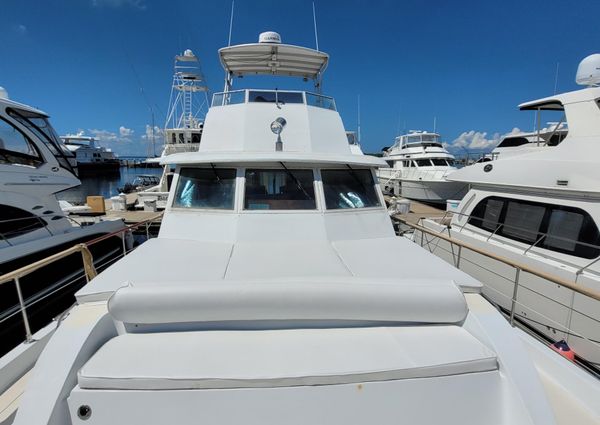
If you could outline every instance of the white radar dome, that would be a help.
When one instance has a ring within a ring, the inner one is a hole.
[[[184,56],[189,57],[195,56],[194,55],[191,49],[186,49],[184,52]]]
[[[259,43],[268,43],[281,44],[281,36],[276,32],[270,31],[266,31],[268,32],[264,32],[259,35]]]
[[[600,85],[600,54],[593,54],[583,59],[579,64],[576,76],[576,83],[580,85],[591,86],[596,86]]]
[[[9,99],[9,98],[7,90],[0,86],[0,99]]]

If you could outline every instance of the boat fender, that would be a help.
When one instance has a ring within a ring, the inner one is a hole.
[[[565,340],[560,340],[550,345],[551,348],[558,353],[564,357],[571,361],[575,361],[575,354],[573,350],[571,350],[571,349]]]

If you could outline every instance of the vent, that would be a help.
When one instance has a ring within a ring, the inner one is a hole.
[[[557,180],[556,183],[557,186],[568,186],[568,180]]]

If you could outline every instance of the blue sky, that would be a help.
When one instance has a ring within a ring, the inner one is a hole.
[[[439,133],[459,151],[490,147],[499,136],[518,128],[526,131],[533,127],[533,112],[518,112],[517,103],[554,94],[557,62],[559,66],[558,92],[576,89],[574,78],[579,60],[600,50],[600,35],[597,20],[600,15],[600,0],[559,1],[555,0],[454,1],[316,0],[319,47],[331,55],[331,63],[325,74],[324,93],[334,96],[347,129],[357,128],[357,96],[361,98],[361,124],[363,149],[372,152],[390,144],[402,129],[432,129],[435,116]],[[148,150],[145,135],[151,120],[150,103],[158,126],[163,127],[168,104],[174,55],[190,47],[199,57],[211,91],[222,91],[223,77],[216,50],[227,44],[231,1],[80,0],[55,1],[0,0],[0,85],[6,88],[11,98],[43,109],[50,114],[54,125],[61,134],[82,131],[99,137],[103,144],[122,154],[145,154]],[[315,47],[311,0],[236,0],[232,44],[255,42],[260,32],[267,30],[279,31],[285,43]],[[541,118],[548,121],[561,118],[555,115]]]

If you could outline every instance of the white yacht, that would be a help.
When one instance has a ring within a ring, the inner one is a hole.
[[[476,162],[488,162],[499,158],[531,152],[548,147],[552,147],[556,146],[563,141],[568,133],[568,129],[565,122],[549,122],[547,127],[531,132],[522,132],[508,135],[501,140],[491,153],[485,155]]]
[[[199,150],[164,157],[163,164],[177,167],[159,235],[97,276],[77,294],[78,302],[63,319],[39,358],[20,403],[15,425],[215,423],[224,424],[394,424],[400,422],[434,425],[594,423],[600,413],[598,383],[569,362],[513,327],[480,294],[479,282],[394,233],[374,171],[386,163],[378,158],[352,153],[333,99],[320,93],[321,79],[330,58],[323,52],[282,43],[277,33],[262,33],[259,42],[221,48],[218,55],[226,72],[225,91],[213,95]],[[289,76],[315,81],[315,92],[232,88],[235,77],[256,75]]]
[[[569,131],[563,142],[552,148],[537,149],[517,155],[501,155],[498,160],[466,167],[449,176],[450,180],[470,185],[471,189],[461,202],[448,230],[447,224],[425,219],[424,226],[449,234],[454,238],[485,249],[501,256],[522,262],[544,272],[567,279],[580,286],[600,293],[600,144],[600,72],[600,55],[595,55],[580,63],[577,82],[590,87],[521,104],[521,110],[565,110]],[[519,289],[516,318],[553,341],[565,340],[578,357],[600,370],[600,303],[539,277],[527,275]],[[462,266],[485,285],[483,294],[505,309],[511,308],[514,286],[512,282],[515,272],[491,259],[463,251]],[[440,241],[429,246],[434,253],[453,263],[456,257],[447,242]]]
[[[444,148],[439,134],[423,131],[413,131],[397,137],[393,146],[384,151],[384,157],[390,168],[383,168],[378,170],[379,181],[383,190],[402,197],[429,203],[444,203],[450,199],[454,200],[461,199],[466,192],[467,188],[464,184],[450,181],[445,178],[456,169],[454,157]]]
[[[54,131],[48,120],[48,115],[38,110],[5,98],[0,98],[0,276],[79,243],[89,241],[123,227],[123,221],[107,221],[83,227],[71,221],[62,211],[54,194],[80,184],[76,176],[74,159]],[[75,255],[43,268],[21,279],[22,294],[17,293],[14,283],[10,282],[0,285],[0,355],[3,355],[25,340],[24,324],[20,313],[18,295],[23,297],[31,319],[30,324],[32,333],[37,331],[74,302],[73,293],[86,282],[81,278],[72,281],[81,271],[81,255]],[[110,258],[120,249],[122,239],[115,237],[91,247],[97,265]],[[0,370],[5,366],[0,361]]]
[[[77,162],[78,176],[93,175],[101,173],[119,173],[120,169],[120,161],[111,150],[97,145],[95,137],[88,137],[81,134],[71,135],[61,136],[62,141],[68,150],[73,153]]]
[[[167,119],[164,131],[164,146],[160,157],[149,161],[158,161],[162,158],[175,153],[190,152],[196,152],[199,148],[203,130],[205,113],[208,106],[208,88],[202,73],[199,60],[190,49],[186,49],[182,55],[176,55],[174,61],[174,71]],[[165,209],[169,190],[173,175],[171,167],[165,166],[159,183],[138,193],[138,207],[143,208],[145,203],[155,203],[157,209]]]

